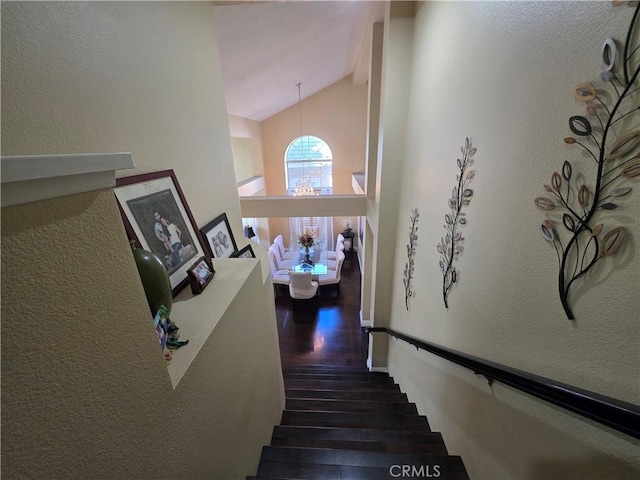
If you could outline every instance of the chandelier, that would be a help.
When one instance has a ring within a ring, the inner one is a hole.
[[[302,179],[297,182],[293,192],[293,196],[317,195],[311,183],[308,179]]]

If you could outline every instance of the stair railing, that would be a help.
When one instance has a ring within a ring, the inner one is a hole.
[[[385,327],[364,327],[365,333],[384,333],[406,342],[416,347],[427,351],[471,370],[475,373],[486,377],[490,386],[495,380],[502,383],[595,421],[640,440],[640,407],[633,404],[520,370],[415,338]]]

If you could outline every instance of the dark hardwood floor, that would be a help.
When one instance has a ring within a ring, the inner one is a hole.
[[[365,367],[366,363],[367,347],[367,336],[362,333],[359,316],[360,306],[360,271],[356,252],[348,252],[343,264],[339,295],[334,286],[320,286],[320,295],[309,301],[296,301],[295,306],[286,286],[281,286],[276,297],[276,309],[281,357],[283,368],[293,365],[315,364],[353,366]]]

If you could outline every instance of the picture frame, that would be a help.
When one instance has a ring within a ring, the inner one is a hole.
[[[166,319],[162,314],[162,310],[159,310],[154,317],[153,321],[155,329],[157,334],[161,349],[164,351],[166,344],[168,329],[168,325]]]
[[[238,251],[234,252],[234,257],[237,258],[256,258],[256,256],[251,246],[252,245],[247,245]]]
[[[173,170],[165,170],[115,179],[116,185],[114,192],[128,237],[135,242],[136,246],[155,254],[162,262],[168,272],[174,298],[190,281],[187,271],[195,259],[208,255],[185,197]]]
[[[200,229],[201,234],[208,251],[210,258],[230,258],[237,250],[237,245],[230,226],[226,213],[222,213],[213,220]]]
[[[215,276],[215,271],[209,259],[205,256],[202,256],[187,270],[190,281],[191,289],[193,294],[200,294],[202,292]]]

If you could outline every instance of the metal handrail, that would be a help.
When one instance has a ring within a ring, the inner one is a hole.
[[[471,370],[486,377],[490,383],[497,381],[598,422],[611,428],[640,440],[640,407],[636,405],[520,370],[415,338],[385,327],[365,327],[365,333],[385,333]]]

